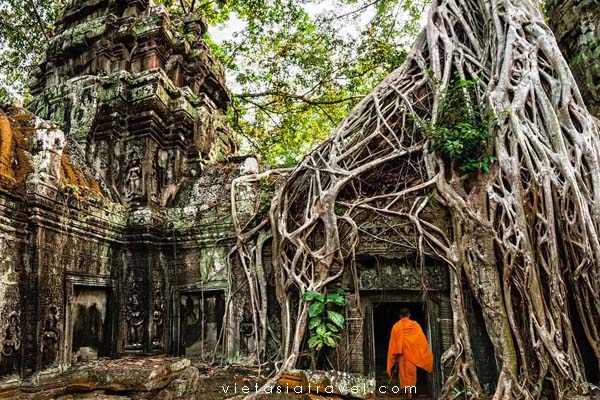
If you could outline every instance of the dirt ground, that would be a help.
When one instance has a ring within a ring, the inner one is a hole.
[[[258,370],[241,366],[220,368],[206,366],[186,359],[167,357],[154,357],[152,358],[136,358],[113,360],[99,360],[75,366],[65,372],[45,371],[23,381],[16,380],[10,384],[0,385],[0,399],[29,400],[223,400],[232,398],[241,399],[244,394],[254,390],[265,382],[265,378],[260,378]],[[263,400],[344,400],[341,396],[312,394],[274,393],[258,396]],[[407,397],[397,396],[374,397],[380,400],[399,400]],[[427,397],[414,396],[420,400],[431,400]],[[263,370],[263,374],[270,372]]]

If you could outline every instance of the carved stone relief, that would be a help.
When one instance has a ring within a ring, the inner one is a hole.
[[[56,363],[58,354],[60,337],[59,318],[59,308],[51,304],[47,311],[44,322],[44,327],[42,335],[42,367],[48,367],[53,365]]]
[[[19,372],[19,351],[21,347],[21,338],[19,316],[17,312],[11,312],[8,317],[8,322],[2,336],[2,346],[0,352],[0,375],[5,375],[14,374]]]
[[[127,296],[126,316],[127,326],[127,345],[134,348],[139,348],[143,347],[143,328],[145,317],[144,308],[142,303],[141,286],[141,279],[136,277],[133,271],[131,270],[127,280],[126,290]]]
[[[56,185],[60,182],[61,176],[61,161],[66,141],[64,133],[54,125],[40,120],[36,120],[36,142],[34,148],[34,168],[35,172],[30,179],[38,179]]]
[[[93,162],[96,170],[106,183],[110,182],[111,161],[110,158],[110,146],[108,140],[104,139],[99,141],[95,147]]]
[[[154,280],[153,288],[154,294],[153,302],[154,308],[153,310],[152,343],[154,347],[161,347],[163,344],[164,320],[165,316],[165,306],[162,281],[159,276],[158,279]]]
[[[127,154],[127,158],[124,189],[125,199],[129,202],[133,202],[141,200],[143,193],[143,182],[142,157],[141,149],[138,146],[130,145]]]
[[[447,268],[442,264],[436,264],[426,265],[423,270],[402,260],[382,260],[378,267],[360,268],[359,275],[360,288],[364,290],[421,290],[424,283],[429,290],[446,290],[448,287],[448,277]]]

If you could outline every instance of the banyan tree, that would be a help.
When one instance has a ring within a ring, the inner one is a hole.
[[[278,295],[282,313],[282,370],[295,366],[308,332],[308,303],[297,300],[307,291],[323,292],[355,267],[354,251],[364,222],[373,218],[391,219],[405,223],[403,246],[413,247],[420,263],[427,257],[442,261],[449,271],[453,343],[440,360],[450,373],[444,379],[443,397],[452,398],[454,388],[469,388],[462,395],[475,399],[484,395],[476,373],[464,303],[464,291],[471,293],[481,308],[499,372],[493,399],[567,398],[586,391],[587,377],[582,352],[593,351],[591,368],[597,370],[600,356],[600,149],[598,124],[588,111],[571,72],[544,17],[539,2],[532,0],[433,0],[426,25],[405,62],[374,89],[343,121],[330,138],[316,148],[291,172],[273,199],[270,216]],[[265,222],[244,233],[237,246],[243,260],[250,261],[257,258],[245,241],[267,227]],[[255,301],[257,316],[264,312],[261,301]],[[260,299],[261,282],[257,279],[255,297]],[[575,324],[583,334],[575,337]]]

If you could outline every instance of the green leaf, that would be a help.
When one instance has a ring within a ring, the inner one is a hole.
[[[315,299],[315,297],[320,293],[313,291],[306,291],[303,296],[303,299],[306,301],[311,301]]]
[[[330,335],[324,335],[323,338],[323,343],[327,346],[333,348],[337,347],[336,346],[336,342],[334,338]]]
[[[323,340],[321,336],[316,335],[309,337],[308,343],[308,347],[311,349],[320,350],[323,346]]]
[[[324,304],[319,302],[317,302],[310,305],[309,310],[309,317],[312,318],[318,316],[322,314],[324,310]]]
[[[336,325],[341,328],[343,328],[345,323],[345,318],[341,313],[331,310],[330,309],[327,313],[328,319]]]
[[[331,293],[333,294],[328,294],[326,297],[326,303],[333,303],[340,306],[344,306],[345,304],[345,298],[344,296],[337,293]]]
[[[325,324],[321,324],[317,327],[316,332],[319,335],[323,335],[327,332],[327,328]]]
[[[314,329],[321,324],[321,318],[317,317],[313,318],[311,318],[309,324],[309,329],[313,330]]]

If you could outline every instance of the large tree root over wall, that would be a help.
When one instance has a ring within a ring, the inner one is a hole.
[[[445,380],[444,397],[451,397],[454,388],[469,388],[464,397],[478,398],[482,393],[476,376],[462,297],[463,289],[470,290],[481,307],[500,372],[494,399],[539,398],[543,393],[566,399],[584,387],[585,373],[572,322],[578,320],[598,361],[600,354],[600,147],[598,129],[584,106],[579,91],[535,0],[434,0],[427,23],[405,64],[389,76],[348,116],[328,141],[317,148],[293,171],[273,202],[270,225],[273,233],[273,256],[283,317],[283,369],[294,366],[306,332],[307,306],[290,298],[308,290],[321,291],[349,268],[353,268],[353,254],[361,227],[356,216],[367,211],[376,215],[409,221],[419,255],[431,254],[446,261],[451,273],[451,300],[454,316],[454,344],[442,357],[453,373]],[[489,152],[497,157],[489,173],[478,171],[460,175],[448,160],[429,152],[429,141],[419,121],[437,121],[447,88],[455,75],[478,83],[470,101],[484,103],[497,123],[490,129],[491,141]],[[423,217],[431,202],[442,205],[451,217],[451,225]],[[377,184],[389,180],[390,171],[398,177],[394,184]]]

